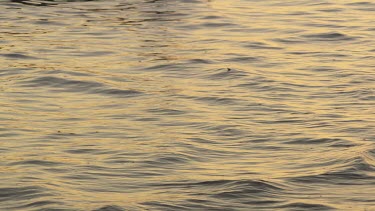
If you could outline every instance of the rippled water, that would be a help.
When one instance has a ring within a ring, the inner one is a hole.
[[[269,0],[265,1],[245,0],[115,0],[111,1],[57,0],[0,0],[0,210],[98,210],[102,211],[137,210],[375,210],[375,5],[372,1],[354,0]]]

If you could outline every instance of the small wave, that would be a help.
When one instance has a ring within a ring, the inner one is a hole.
[[[100,83],[96,82],[80,81],[63,78],[51,76],[46,76],[42,77],[40,77],[28,81],[24,81],[21,83],[26,85],[24,86],[33,87],[40,87],[45,86],[50,87],[63,88],[74,91],[75,90],[88,90],[88,89],[101,87],[104,86]]]
[[[157,210],[164,210],[168,211],[177,210],[187,210],[187,206],[185,205],[179,205],[171,204],[164,202],[165,203],[161,202],[151,201],[153,202],[146,202],[142,204],[148,206],[149,206],[153,208],[153,209],[160,208]]]
[[[355,7],[355,9],[363,11],[375,11],[375,3],[373,2],[365,1],[361,1],[359,2],[347,3],[346,5],[353,7]]]
[[[77,149],[73,149],[67,150],[65,152],[73,154],[94,154],[92,155],[99,154],[111,154],[115,153],[113,151],[109,151],[100,149],[88,148],[81,148]]]
[[[246,72],[238,69],[226,68],[220,68],[212,71],[209,71],[204,74],[206,74],[206,78],[213,80],[224,80],[240,78],[246,77],[249,74]]]
[[[188,113],[185,111],[174,109],[168,109],[156,108],[152,108],[154,109],[149,109],[147,110],[148,112],[162,115],[180,115]]]
[[[195,155],[186,154],[182,153],[167,153],[162,154],[153,156],[146,161],[142,162],[147,165],[158,166],[174,165],[185,164],[194,161],[200,161],[201,159],[199,156]]]
[[[101,89],[92,91],[91,93],[100,93],[102,94],[115,96],[120,97],[126,97],[135,96],[143,94],[142,92],[134,90],[125,90],[117,89],[111,88],[113,89]]]
[[[55,6],[62,3],[71,2],[85,2],[96,1],[94,0],[70,0],[66,1],[60,0],[50,0],[46,1],[40,0],[10,0],[10,2],[17,3],[30,6],[47,7],[51,6]]]
[[[107,56],[115,53],[111,51],[98,51],[86,52],[82,52],[78,51],[80,52],[70,52],[71,56],[78,57],[94,57]]]
[[[332,8],[328,9],[320,9],[319,11],[323,12],[332,13],[342,12],[344,9],[340,8]]]
[[[291,93],[301,92],[301,88],[310,88],[306,86],[308,85],[290,83],[286,84],[287,83],[282,83],[273,79],[269,78],[260,75],[256,75],[251,78],[251,79],[244,83],[238,83],[237,87],[253,90],[265,92],[273,92],[277,91],[280,92],[279,95],[281,95],[281,91],[282,92],[286,93],[290,93],[289,96],[294,97]]]
[[[92,211],[124,211],[124,209],[118,206],[114,205],[108,205],[94,210]]]
[[[142,94],[142,92],[134,90],[127,90],[112,88],[107,88],[103,83],[88,81],[78,80],[74,80],[70,79],[51,76],[45,76],[41,77],[27,81],[22,81],[21,83],[25,87],[44,87],[57,88],[59,89],[54,91],[78,92],[84,92],[92,94],[99,94],[120,97],[127,97],[136,96]]]
[[[279,50],[284,48],[280,47],[272,46],[271,45],[261,42],[253,42],[245,44],[244,43],[243,47],[252,49],[256,49],[273,50]]]
[[[331,147],[352,147],[356,146],[356,145],[349,141],[343,139],[331,138],[316,138],[318,139],[310,138],[299,138],[285,142],[287,144],[299,144],[304,145],[308,144],[315,145],[323,145]]]
[[[218,22],[216,23],[205,23],[200,26],[203,28],[214,28],[221,27],[227,29],[228,26],[230,28],[237,25],[233,23],[230,23]]]
[[[293,202],[295,203],[290,203],[280,206],[276,207],[279,208],[285,208],[289,210],[314,210],[318,211],[331,210],[335,210],[334,208],[326,205],[320,204],[305,203],[301,202]]]
[[[4,198],[11,197],[18,197],[26,195],[40,193],[41,191],[42,190],[38,187],[34,186],[30,186],[30,187],[10,188],[0,188],[0,197],[3,201]]]
[[[304,176],[292,178],[289,179],[290,181],[295,182],[307,184],[311,184],[315,183],[324,184],[347,185],[359,185],[364,184],[371,185],[369,184],[375,185],[374,181],[375,177],[371,176],[368,175],[364,173],[347,171],[347,173],[344,169],[344,171],[332,172],[325,173],[317,175],[311,176]]]
[[[51,207],[62,207],[60,206],[64,203],[60,202],[51,200],[39,200],[41,201],[37,201],[24,204],[24,205],[14,207],[12,208],[17,210],[30,209],[34,209],[36,208],[41,211],[42,210],[64,210],[62,209],[55,209]]]
[[[197,97],[196,100],[200,101],[205,102],[212,105],[232,105],[236,104],[238,100],[234,98],[220,97],[211,96],[209,97]]]
[[[330,32],[332,33],[321,33],[305,35],[302,37],[318,41],[343,41],[356,39],[353,37],[351,37],[342,33],[334,32]]]
[[[223,62],[240,62],[238,63],[247,62],[255,62],[260,60],[261,59],[257,57],[245,56],[236,56],[238,57],[227,58],[229,59],[224,59]]]
[[[279,184],[263,180],[210,180],[206,181],[173,183],[157,184],[154,185],[154,187],[168,190],[177,188],[181,190],[186,190],[190,192],[194,190],[194,194],[179,203],[169,203],[165,201],[161,202],[147,202],[143,204],[152,207],[157,207],[166,210],[178,208],[184,210],[190,210],[194,209],[203,210],[221,210],[225,205],[231,206],[235,202],[237,208],[243,208],[247,209],[251,206],[261,208],[272,208],[284,202],[278,198],[279,195],[283,195],[286,189]],[[228,210],[238,210],[236,209],[225,209]],[[219,199],[220,204],[217,204]]]
[[[55,4],[50,2],[48,3],[43,1],[39,1],[38,3],[38,1],[22,0],[10,0],[10,2],[17,3],[30,6],[52,6],[57,4]]]
[[[0,56],[2,56],[9,59],[21,59],[25,60],[36,59],[41,59],[36,57],[31,56],[23,55],[25,54],[14,53],[10,53],[8,54],[0,54]]]
[[[284,189],[276,185],[265,181],[247,180],[241,180],[243,181],[228,182],[224,185],[225,187],[226,188],[222,189],[217,193],[213,194],[213,196],[211,197],[223,199],[225,198],[230,199],[235,199],[241,197],[248,197],[253,195],[253,194],[257,196],[262,196],[275,197],[272,195],[277,195],[282,193]]]
[[[206,16],[202,17],[202,19],[206,19],[210,20],[215,19],[222,19],[222,17],[221,16],[213,15],[208,15],[210,16]]]
[[[205,59],[190,59],[192,60],[188,60],[187,63],[196,64],[212,64],[213,62],[209,60]]]
[[[50,196],[52,194],[48,194],[46,189],[42,188],[38,186],[26,186],[24,187],[0,188],[0,202],[13,201],[35,200],[42,197],[46,196]]]
[[[303,43],[304,41],[297,37],[288,37],[286,38],[278,38],[272,39],[273,41],[285,44],[296,44]]]
[[[62,163],[55,162],[42,160],[28,160],[24,161],[14,162],[7,165],[12,166],[25,165],[29,166],[31,165],[46,166],[53,166],[62,165]]]
[[[273,191],[280,192],[286,189],[280,185],[276,183],[263,180],[249,180],[243,179],[245,180],[212,180],[196,182],[188,183],[190,182],[182,183],[168,183],[161,185],[167,187],[174,186],[172,187],[189,188],[194,188],[205,189],[210,190],[215,189],[216,194],[213,195],[216,197],[220,197],[220,194],[230,193],[232,191],[236,191],[240,190],[248,193],[249,194],[253,193],[270,192],[275,192]]]
[[[174,63],[170,63],[168,64],[159,64],[148,67],[146,69],[151,71],[152,70],[164,70],[162,71],[174,70],[179,69],[181,67],[182,69],[183,65],[181,64]]]
[[[355,6],[359,5],[363,5],[368,6],[374,4],[372,2],[366,1],[362,1],[358,2],[348,3],[345,5]]]

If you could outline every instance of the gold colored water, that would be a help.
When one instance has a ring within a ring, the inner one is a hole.
[[[220,0],[140,0],[87,1],[37,0],[0,0],[0,210],[284,210],[375,210],[375,61],[374,18],[375,4],[369,1],[349,0],[286,1]]]

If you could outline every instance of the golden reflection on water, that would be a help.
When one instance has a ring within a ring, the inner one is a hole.
[[[275,1],[201,1],[172,3],[165,1],[110,1],[56,3],[56,6],[36,7],[18,4],[0,4],[1,14],[0,81],[0,126],[1,178],[5,181],[0,188],[6,198],[0,209],[8,209],[20,206],[32,210],[31,202],[51,202],[36,207],[90,210],[112,205],[132,210],[158,209],[165,210],[182,208],[204,210],[234,207],[242,210],[315,208],[323,209],[330,207],[342,210],[373,208],[374,144],[374,48],[371,10],[354,0],[298,3]],[[31,187],[41,188],[40,192],[24,196],[22,191],[34,191]],[[26,188],[18,193],[13,193],[6,188]]]

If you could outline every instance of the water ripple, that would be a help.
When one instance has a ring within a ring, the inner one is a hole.
[[[82,92],[96,94],[110,95],[120,97],[129,97],[136,96],[142,94],[142,92],[134,90],[127,90],[112,88],[107,88],[104,84],[97,82],[86,81],[78,80],[74,80],[65,78],[49,76],[44,76],[46,77],[42,77],[26,81],[21,82],[22,86],[31,88],[44,87],[57,88],[56,92],[57,91],[74,92]]]
[[[375,175],[374,118],[375,93],[373,21],[374,2],[358,0],[290,1],[208,0],[112,0],[1,0],[0,5],[0,179],[0,210],[84,210],[107,211],[134,210],[371,210],[375,207],[374,188]]]

